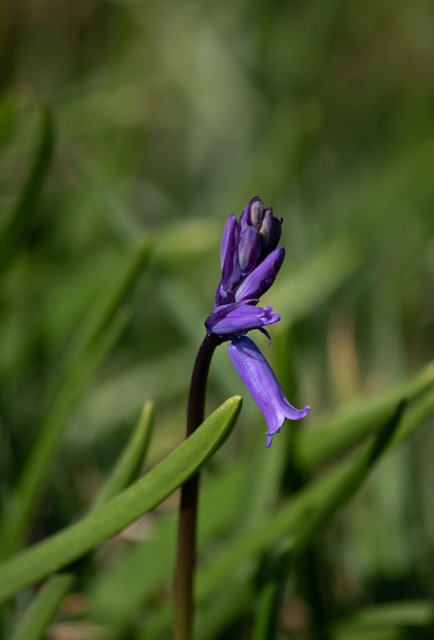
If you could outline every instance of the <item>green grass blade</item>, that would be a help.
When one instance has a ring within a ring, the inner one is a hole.
[[[319,420],[312,429],[304,431],[300,429],[300,436],[297,445],[297,456],[300,466],[306,469],[310,469],[346,452],[377,431],[401,398],[405,397],[410,402],[417,400],[421,395],[431,388],[434,382],[434,365],[431,363],[410,380],[387,392],[359,400],[346,407],[340,408],[329,416]]]
[[[23,589],[68,565],[120,531],[141,516],[155,507],[200,468],[225,440],[228,436],[240,411],[242,401],[239,396],[234,396],[221,405],[203,424],[198,430],[143,478],[105,505],[101,506],[82,520],[35,546],[25,550],[7,562],[0,566],[0,602],[4,601]]]
[[[402,418],[405,402],[403,401],[398,406],[393,414],[380,431],[374,441],[365,452],[358,456],[335,490],[329,493],[304,524],[301,532],[297,537],[294,545],[291,550],[291,557],[298,555],[307,547],[315,536],[339,509],[343,505],[354,495],[369,474],[372,468],[382,455],[389,444]]]
[[[95,306],[86,317],[73,341],[71,352],[73,358],[76,358],[78,353],[85,351],[97,338],[100,333],[109,322],[115,313],[128,297],[132,291],[149,259],[153,244],[151,240],[145,239],[132,253],[126,265],[120,274],[118,280],[114,283],[109,293],[102,300],[98,300]]]
[[[275,618],[279,592],[279,587],[277,582],[271,581],[267,584],[265,584],[260,595],[252,636],[252,640],[272,640],[275,636]]]
[[[65,572],[52,577],[44,586],[28,607],[23,618],[13,631],[10,640],[41,640],[44,636],[45,630],[55,615],[63,599],[75,583],[76,578],[73,573]]]
[[[339,490],[352,467],[361,463],[354,460],[354,456],[346,460],[305,487],[290,500],[283,504],[276,514],[255,531],[241,536],[228,545],[224,554],[198,576],[198,598],[206,597],[229,575],[233,574],[233,567],[241,564],[255,553],[263,551],[285,538],[298,534],[304,522],[311,517],[312,513],[320,509],[322,504]],[[434,410],[434,392],[431,392],[419,405],[406,414],[393,438],[390,446],[397,446],[419,427],[422,423]],[[360,454],[364,461],[366,453]]]
[[[75,362],[58,393],[51,404],[47,415],[42,425],[37,441],[33,447],[23,471],[14,495],[12,496],[7,517],[4,522],[1,538],[1,554],[3,558],[9,557],[21,544],[25,536],[47,478],[48,473],[61,436],[64,425],[77,399],[91,376],[115,343],[126,324],[128,317],[122,310],[106,328],[92,346]]]
[[[198,604],[209,597],[234,575],[234,567],[243,572],[243,576],[247,581],[245,566],[254,556],[284,542],[286,547],[291,549],[296,542],[296,538],[303,530],[304,525],[321,506],[342,490],[342,488],[353,468],[366,465],[366,450],[357,456],[351,456],[334,468],[323,474],[318,479],[306,486],[280,507],[278,511],[254,531],[243,533],[231,541],[220,556],[216,557],[212,564],[199,571],[196,583],[196,597]],[[410,436],[434,410],[434,392],[432,391],[418,403],[418,405],[409,409],[395,433],[386,448],[394,448]],[[158,638],[170,624],[170,605],[166,604],[158,613],[154,623],[154,617],[150,617],[150,625],[156,632],[148,638]]]
[[[154,414],[153,403],[147,402],[144,406],[138,423],[127,446],[122,454],[109,478],[98,495],[92,506],[93,509],[107,502],[118,493],[130,484],[144,462],[148,449],[152,435]]]
[[[41,492],[42,492],[51,463],[61,437],[64,424],[75,402],[90,376],[114,343],[125,323],[120,317],[113,319],[116,313],[136,283],[144,265],[148,259],[152,244],[146,239],[132,255],[125,269],[107,297],[97,303],[87,317],[75,341],[70,360],[52,392],[52,400],[38,437],[19,480],[16,495],[11,498],[10,512],[3,529],[0,533],[0,557],[5,558],[10,556],[22,543]]]
[[[299,268],[297,272],[285,277],[279,276],[272,288],[261,300],[261,305],[271,305],[277,309],[286,323],[293,323],[304,317],[326,300],[345,283],[349,280],[361,262],[362,254],[360,249],[348,235],[342,234],[323,246],[315,256]]]
[[[238,582],[226,585],[224,590],[217,594],[211,606],[203,607],[203,609],[198,609],[195,624],[195,632],[194,637],[203,640],[214,640],[219,637],[224,637],[225,627],[233,621],[241,611],[245,611],[254,598],[253,586],[248,582]]]
[[[410,627],[417,628],[430,627],[434,626],[434,605],[432,601],[424,600],[411,600],[379,604],[360,611],[350,617],[341,624],[337,625],[338,629],[370,629],[368,628],[378,629],[390,627]]]
[[[157,536],[143,544],[135,545],[110,567],[96,577],[90,589],[90,605],[93,623],[110,629],[115,634],[127,633],[130,623],[145,602],[149,601],[156,589],[164,589],[168,587],[175,558],[175,547],[177,520],[176,512],[171,512],[159,524]],[[244,503],[245,465],[238,463],[233,468],[213,479],[204,476],[199,499],[198,541],[199,554],[211,543],[233,528],[233,523],[239,519],[240,505]],[[145,565],[146,572],[142,571]]]
[[[16,202],[9,216],[0,238],[0,272],[2,272],[18,246],[21,236],[28,225],[32,213],[36,205],[48,171],[54,144],[54,128],[52,115],[48,108],[42,108],[38,137],[33,155],[32,163],[27,177]]]
[[[154,412],[152,403],[147,402],[144,406],[139,420],[132,435],[109,478],[98,495],[92,506],[92,510],[105,503],[129,485],[143,463],[147,452],[152,433]],[[14,630],[11,640],[38,640],[43,637],[45,630],[55,616],[64,597],[74,585],[77,576],[72,572],[58,574],[51,577],[29,606],[23,618]]]

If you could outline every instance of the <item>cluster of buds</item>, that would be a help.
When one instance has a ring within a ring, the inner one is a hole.
[[[305,416],[310,411],[308,406],[301,410],[295,409],[287,400],[271,368],[257,347],[245,334],[257,328],[271,340],[265,327],[277,323],[281,318],[269,306],[262,308],[256,306],[260,298],[271,286],[275,280],[283,261],[285,253],[284,247],[277,247],[280,238],[282,221],[273,215],[272,209],[265,208],[260,197],[254,197],[244,210],[238,222],[234,214],[230,215],[225,226],[220,250],[222,276],[216,292],[215,307],[205,322],[208,333],[218,336],[221,341],[230,340],[228,351],[234,365],[265,417],[268,425],[266,447],[270,446],[274,435],[280,430],[285,418],[296,420]]]
[[[255,196],[244,210],[238,222],[234,214],[230,215],[226,223],[221,244],[221,261],[222,277],[216,292],[216,307],[207,320],[205,324],[208,331],[220,336],[239,335],[253,329],[258,329],[269,335],[263,327],[280,321],[280,316],[274,313],[271,307],[259,308],[255,306],[263,295],[273,283],[284,259],[285,249],[277,246],[281,233],[281,220],[274,217],[271,209],[265,209],[260,198]]]

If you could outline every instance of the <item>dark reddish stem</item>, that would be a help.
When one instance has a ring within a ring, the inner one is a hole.
[[[192,636],[194,605],[194,573],[196,558],[196,530],[199,484],[199,473],[195,473],[182,487],[178,530],[177,553],[173,595],[174,605],[173,628],[173,640],[190,640]],[[220,341],[215,335],[207,334],[198,352],[193,370],[188,403],[187,424],[187,438],[195,431],[204,420],[205,400],[208,373],[212,356]]]

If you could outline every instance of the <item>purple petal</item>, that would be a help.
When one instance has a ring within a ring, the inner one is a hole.
[[[258,329],[276,323],[280,320],[280,316],[274,313],[272,307],[259,308],[243,302],[241,303],[233,303],[218,307],[210,314],[205,323],[206,328],[211,332],[219,336],[241,334],[251,330]]]
[[[254,343],[248,337],[241,337],[228,344],[229,355],[238,373],[242,379],[252,397],[264,415],[268,428],[266,433],[268,437],[266,443],[267,448],[271,446],[272,437],[280,431],[285,419],[297,420],[306,416],[310,409],[309,405],[300,410],[295,409],[286,398],[269,364]]]
[[[263,215],[264,206],[262,201],[259,196],[255,196],[248,204],[243,211],[240,218],[240,225],[242,229],[246,226],[252,226],[259,227],[262,221]]]
[[[235,301],[238,302],[250,298],[258,298],[266,292],[273,283],[284,259],[285,251],[284,247],[278,247],[271,253],[248,275],[238,288],[235,294]]]
[[[233,213],[228,218],[225,225],[220,250],[222,274],[222,286],[226,292],[231,292],[240,279],[241,273],[238,258],[239,225]]]
[[[259,231],[263,241],[263,255],[267,255],[273,251],[277,247],[281,234],[281,221],[273,215],[271,209],[266,209],[264,212],[264,217]]]
[[[257,263],[261,252],[261,245],[258,228],[248,226],[241,230],[238,247],[238,257],[242,275],[244,276],[248,274],[253,270]]]

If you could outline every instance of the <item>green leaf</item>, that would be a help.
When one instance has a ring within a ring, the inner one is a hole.
[[[127,632],[130,622],[145,602],[149,601],[156,589],[165,589],[168,585],[175,560],[175,546],[177,522],[177,514],[172,512],[159,522],[158,535],[144,544],[135,545],[102,573],[98,574],[90,590],[90,604],[93,622],[120,634]],[[212,541],[230,531],[240,516],[240,506],[244,501],[245,470],[246,465],[239,461],[234,467],[215,478],[205,475],[201,480],[201,488],[199,499],[198,543],[199,553]],[[146,565],[146,573],[142,570]]]
[[[343,622],[338,628],[348,629],[365,629],[374,628],[378,629],[390,627],[431,627],[434,623],[434,606],[432,601],[424,600],[410,600],[397,602],[385,603],[373,606],[358,612]]]
[[[76,578],[73,573],[65,572],[52,577],[44,586],[28,607],[23,618],[13,631],[10,640],[41,640],[44,636],[45,630],[58,610],[63,599],[75,583]]]
[[[128,486],[143,464],[146,456],[152,435],[154,412],[152,403],[147,402],[144,406],[138,423],[128,444],[110,476],[92,506],[92,510],[107,502],[124,488]]]
[[[297,443],[297,460],[304,469],[311,469],[344,453],[376,432],[401,398],[405,398],[412,403],[433,386],[434,380],[434,364],[430,363],[410,380],[386,392],[358,400],[348,406],[340,407],[330,415],[318,420],[316,424],[310,429],[300,430],[300,436]]]
[[[337,487],[326,495],[319,505],[305,521],[301,530],[291,548],[291,557],[299,554],[306,548],[321,529],[342,506],[348,502],[368,476],[373,466],[383,454],[390,442],[402,418],[405,403],[403,400],[398,406],[393,414],[383,427],[367,450],[357,457],[354,463],[349,467],[348,471],[340,481]]]
[[[197,593],[199,599],[208,595],[224,580],[226,576],[232,574],[234,566],[240,565],[254,554],[264,550],[282,540],[292,540],[291,547],[295,541],[293,537],[300,532],[303,525],[323,504],[339,491],[346,479],[351,469],[365,463],[366,452],[361,453],[359,458],[353,456],[346,460],[305,487],[280,507],[277,513],[269,518],[263,525],[252,532],[240,536],[232,541],[220,558],[216,558],[215,562],[199,574],[197,582]],[[406,414],[392,440],[391,445],[397,446],[410,435],[434,410],[434,394],[432,391],[419,405]]]
[[[225,627],[233,621],[241,611],[245,611],[254,600],[253,585],[247,581],[235,581],[237,582],[225,584],[225,589],[218,593],[213,600],[212,607],[208,606],[198,609],[194,627],[195,627],[194,637],[203,640],[214,640],[219,637],[224,638]]]
[[[125,301],[131,293],[143,271],[143,269],[148,263],[153,244],[150,239],[145,238],[140,244],[131,254],[126,265],[120,274],[118,279],[112,285],[108,293],[103,299],[98,301],[85,318],[73,342],[71,352],[73,358],[84,351],[89,348],[119,308]]]
[[[129,485],[143,463],[147,452],[152,433],[153,419],[153,403],[147,402],[144,406],[138,423],[132,435],[108,480],[92,505],[92,510],[107,502],[124,488]],[[28,607],[23,618],[15,628],[11,640],[39,640],[43,635],[47,627],[54,618],[63,599],[73,586],[76,580],[76,574],[71,572],[57,574],[50,578]]]
[[[227,438],[238,416],[242,402],[240,396],[234,396],[221,405],[203,424],[198,430],[143,478],[105,505],[99,507],[80,522],[67,528],[37,545],[25,550],[4,564],[0,565],[0,603],[28,586],[71,563],[120,531],[145,513],[154,508],[199,469]]]
[[[280,277],[269,292],[261,299],[261,305],[271,305],[278,310],[285,322],[294,322],[305,316],[331,296],[344,283],[350,278],[359,265],[362,258],[361,252],[348,235],[342,234],[327,244],[312,258],[295,273],[285,278]]]
[[[35,443],[19,479],[17,489],[11,499],[10,510],[0,536],[0,557],[5,558],[10,556],[23,542],[33,514],[44,486],[67,419],[74,405],[88,380],[114,344],[126,322],[125,314],[119,315],[118,310],[136,282],[149,255],[151,244],[146,240],[132,255],[125,270],[113,288],[109,296],[98,302],[88,316],[74,344],[74,349],[69,362],[60,376],[52,392],[52,399]]]
[[[384,442],[384,451],[377,442],[369,449],[356,456],[352,455],[344,461],[309,484],[280,506],[277,512],[252,531],[241,533],[225,546],[224,552],[214,558],[211,564],[199,571],[196,582],[196,599],[198,604],[216,592],[230,577],[234,577],[234,568],[243,573],[243,577],[245,581],[255,564],[251,562],[252,558],[277,544],[290,550],[294,547],[298,536],[303,532],[305,525],[322,506],[332,514],[330,507],[337,496],[345,497],[347,479],[353,475],[356,479],[369,460],[375,459],[380,453],[398,445],[410,436],[434,410],[434,391],[431,392],[407,412],[390,441]],[[170,625],[170,605],[165,604],[155,616],[150,617],[148,628],[153,628],[153,635],[149,634],[149,638],[157,638]],[[391,428],[390,423],[385,429]]]
[[[1,554],[3,558],[10,556],[22,543],[50,469],[53,457],[57,448],[65,422],[86,383],[118,338],[125,326],[129,316],[121,311],[95,342],[76,362],[50,406],[49,411],[43,423],[37,440],[32,449],[21,476],[17,487],[9,505],[9,511],[1,532]]]
[[[26,180],[8,218],[0,238],[0,272],[2,272],[16,250],[23,232],[28,226],[31,215],[36,205],[48,171],[52,155],[54,140],[54,131],[53,120],[50,110],[46,107],[42,109],[38,137],[33,155],[32,163]]]
[[[275,618],[279,593],[279,585],[274,581],[270,581],[269,583],[265,584],[261,592],[258,606],[256,610],[255,622],[252,635],[252,640],[270,640],[275,637]]]

